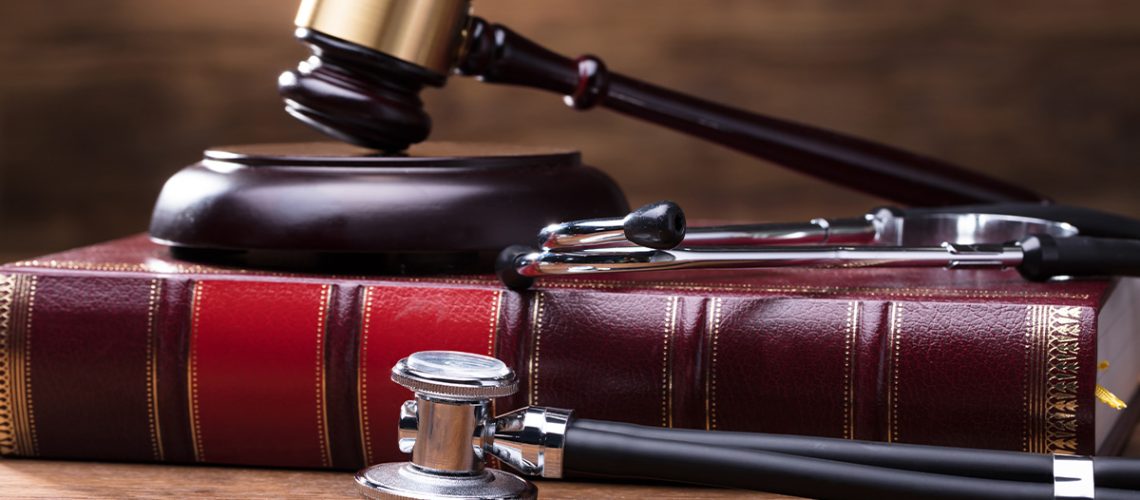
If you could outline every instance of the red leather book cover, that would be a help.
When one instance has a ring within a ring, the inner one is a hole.
[[[355,469],[367,463],[404,459],[395,447],[398,406],[411,395],[388,379],[393,362],[419,349],[451,349],[495,355],[514,367],[523,382],[518,395],[495,402],[500,412],[529,404],[571,408],[584,417],[675,427],[802,434],[858,439],[1062,453],[1092,454],[1098,311],[1113,284],[1105,279],[1045,284],[1024,282],[1015,272],[920,270],[774,270],[632,274],[583,279],[541,280],[533,291],[511,292],[489,276],[415,278],[300,275],[213,267],[172,260],[165,249],[139,236],[0,267],[0,454],[110,460],[191,462]]]

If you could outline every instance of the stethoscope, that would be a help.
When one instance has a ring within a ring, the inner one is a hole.
[[[860,217],[836,219],[815,219],[807,223],[786,223],[688,228],[681,208],[674,203],[666,201],[647,204],[622,218],[581,220],[550,225],[539,232],[537,249],[525,246],[510,246],[500,255],[496,270],[507,287],[527,289],[535,277],[599,273],[707,268],[822,267],[942,267],[950,269],[995,269],[1016,268],[1025,278],[1038,281],[1065,276],[1140,275],[1140,221],[1084,208],[1033,204],[1002,204],[923,209],[880,208]]]
[[[491,411],[491,399],[512,395],[519,386],[514,373],[502,362],[492,357],[451,351],[423,351],[400,360],[391,371],[392,380],[415,392],[415,399],[404,403],[399,413],[399,449],[413,455],[410,462],[382,464],[366,468],[355,475],[359,492],[370,498],[535,498],[538,490],[529,480],[503,470],[484,467],[490,456],[528,476],[551,478],[587,475],[686,482],[820,498],[1096,498],[1101,499],[1140,498],[1140,460],[1122,458],[1049,455],[753,433],[672,429],[576,418],[571,410],[530,406],[495,417]]]

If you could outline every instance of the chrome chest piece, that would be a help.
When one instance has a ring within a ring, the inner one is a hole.
[[[484,467],[485,458],[490,454],[526,474],[554,478],[562,476],[562,451],[566,427],[571,417],[570,411],[547,408],[524,408],[496,418],[491,413],[491,399],[511,395],[517,391],[518,382],[513,371],[497,359],[480,355],[449,351],[422,351],[401,360],[393,367],[391,377],[393,381],[415,392],[415,400],[405,402],[401,409],[399,428],[399,446],[401,451],[412,454],[412,462],[382,464],[366,468],[355,475],[359,492],[367,498],[409,498],[416,499],[445,498],[498,499],[535,498],[538,490],[532,483],[514,474]]]

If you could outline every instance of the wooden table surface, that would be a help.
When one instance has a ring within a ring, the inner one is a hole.
[[[254,469],[228,467],[98,463],[45,460],[0,459],[0,497],[7,498],[165,498],[297,498],[330,499],[362,498],[353,490],[352,473]],[[720,499],[741,498],[764,499],[787,498],[776,495],[746,491],[684,486],[556,481],[537,481],[542,499],[568,498],[661,499]]]
[[[47,498],[56,499],[79,498],[150,498],[167,497],[190,498],[361,498],[355,493],[351,473],[239,468],[235,467],[97,463],[48,460],[0,459],[0,498]],[[740,498],[763,499],[788,498],[772,494],[735,490],[673,485],[561,481],[537,481],[543,499],[593,498],[718,499]],[[1125,456],[1140,457],[1140,426],[1132,434]]]

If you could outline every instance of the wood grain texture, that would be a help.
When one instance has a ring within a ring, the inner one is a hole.
[[[0,461],[0,494],[6,498],[98,498],[115,499],[138,498],[273,498],[338,499],[362,498],[355,492],[351,473],[231,468],[223,467],[139,465],[9,459]],[[671,499],[675,498],[716,500],[741,498],[760,499],[789,498],[765,493],[699,487],[558,481],[538,481],[540,496],[545,499],[593,499],[598,498],[631,499],[650,498]]]
[[[629,0],[476,0],[477,12],[568,55],[596,53],[614,70],[747,109],[832,128],[939,157],[1028,185],[1061,201],[1140,216],[1140,147],[1140,103],[1132,90],[1140,74],[1140,3],[1123,0],[1059,1],[859,0],[652,2]],[[58,0],[51,2],[0,0],[0,54],[5,62],[0,93],[0,253],[24,257],[144,230],[157,191],[164,179],[212,145],[316,139],[320,137],[284,114],[274,88],[276,75],[305,56],[290,34],[297,2],[277,0]],[[583,150],[585,160],[610,172],[627,191],[633,205],[667,197],[682,203],[692,218],[793,220],[863,212],[880,201],[823,184],[727,150],[601,110],[577,112],[565,108],[555,95],[452,78],[446,87],[423,93],[439,139],[569,146]]]
[[[354,492],[350,474],[342,472],[327,472],[226,467],[99,463],[46,460],[0,459],[0,496],[7,498],[262,498],[307,498],[324,499],[359,498]],[[570,481],[538,481],[541,497],[552,499],[589,499],[600,498],[631,499],[650,498],[671,499],[675,498],[720,500],[733,498],[770,499],[787,497],[767,493],[676,485]],[[1123,456],[1140,457],[1140,425],[1134,431]]]

